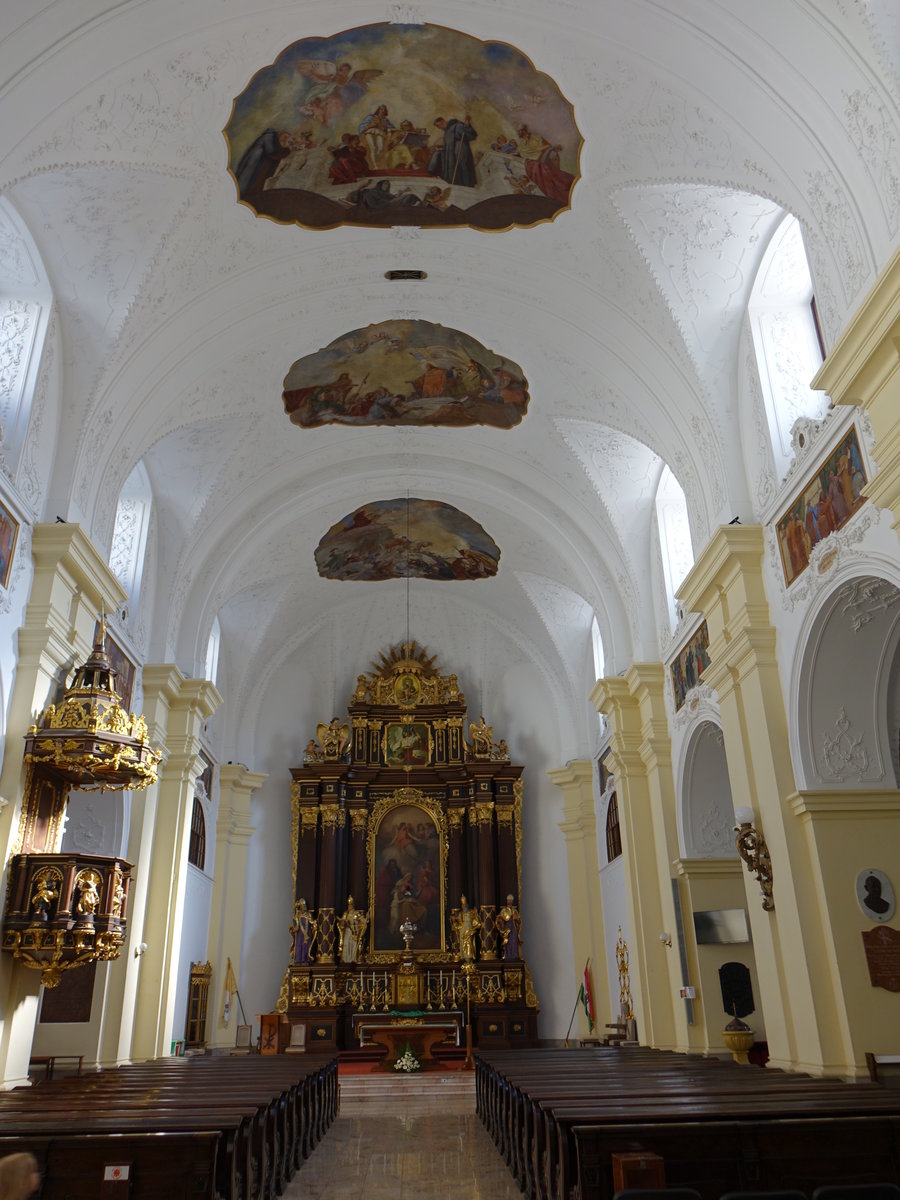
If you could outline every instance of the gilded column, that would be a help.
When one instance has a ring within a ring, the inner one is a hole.
[[[316,847],[319,812],[317,798],[305,794],[308,789],[295,780],[291,786],[292,818],[292,843],[295,849],[295,857],[293,865],[294,901],[304,898],[309,908],[313,910],[315,903],[317,864]]]
[[[480,933],[481,958],[489,961],[497,959],[496,890],[494,868],[494,802],[481,800],[474,807],[477,825],[478,847],[478,882],[479,908],[482,925]]]
[[[512,894],[516,907],[522,905],[519,893],[516,848],[515,803],[503,804],[496,802],[495,807],[499,877],[498,898],[500,903],[505,903],[508,895]]]
[[[734,807],[750,806],[768,845],[774,877],[774,912],[762,910],[757,882],[745,872],[744,878],[772,1066],[822,1074],[843,1061],[840,1004],[825,970],[828,936],[803,830],[787,806],[795,790],[783,694],[775,652],[776,633],[771,624],[763,576],[764,539],[761,526],[720,526],[695,564],[678,593],[688,609],[705,614],[710,638],[710,662],[703,679],[718,695]]]
[[[202,723],[214,713],[222,699],[210,681],[186,678],[175,664],[144,666],[143,677],[145,712],[152,743],[165,747],[165,756],[156,787],[156,806],[152,853],[143,938],[148,948],[141,961],[135,1017],[133,1057],[152,1058],[169,1053],[175,1014],[174,1009],[179,967],[194,784],[203,768],[199,736]]]
[[[596,823],[593,794],[593,763],[588,760],[573,760],[564,766],[547,772],[551,781],[562,790],[563,798],[563,819],[559,824],[566,841],[574,959],[573,978],[580,984],[586,962],[591,961],[598,1020],[601,1024],[610,992],[597,854]],[[579,1010],[579,1023],[583,1036],[588,1034],[585,1014]]]
[[[464,834],[465,808],[460,806],[447,807],[448,835],[449,842],[448,855],[448,865],[447,904],[448,910],[458,907],[460,896],[465,889],[465,843]]]
[[[225,1047],[234,1045],[234,1029],[224,1023],[224,985],[229,958],[236,978],[240,983],[240,971],[248,844],[253,831],[250,821],[251,797],[269,777],[265,774],[251,772],[242,764],[228,764],[218,768],[219,793],[210,926],[207,955],[214,972],[210,993],[211,1017],[207,1019],[208,1045]]]
[[[369,891],[367,873],[367,862],[366,843],[368,824],[368,813],[365,807],[355,806],[349,809],[350,835],[349,888],[358,909],[368,909]]]
[[[343,829],[346,819],[346,811],[336,800],[320,803],[320,814],[322,825],[321,850],[319,865],[319,889],[317,918],[318,922],[317,962],[334,962],[337,943],[335,910],[336,904],[335,890],[337,881],[336,860],[339,829]]]
[[[674,789],[668,721],[664,700],[664,666],[660,663],[635,663],[622,677],[599,679],[591,695],[592,704],[607,715],[611,728],[610,747],[618,797],[630,931],[631,970],[639,1038],[658,1048],[687,1048],[687,1022],[683,1009],[676,1010],[675,1001],[681,984],[678,954],[664,946],[658,937],[662,930],[676,935],[671,864],[678,854]]]

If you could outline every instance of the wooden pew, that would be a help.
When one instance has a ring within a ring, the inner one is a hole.
[[[102,1139],[119,1134],[166,1136],[176,1153],[179,1139],[186,1140],[192,1132],[216,1136],[215,1191],[229,1200],[265,1200],[281,1191],[338,1114],[337,1059],[317,1056],[302,1060],[283,1058],[261,1060],[220,1058],[164,1059],[49,1083],[0,1095],[0,1121],[4,1132],[16,1132],[20,1138],[57,1140],[89,1135],[95,1139],[83,1147],[85,1153],[103,1154]],[[169,1194],[134,1190],[133,1195]]]
[[[480,1053],[476,1062],[476,1101],[478,1114],[526,1195],[537,1200],[567,1200],[576,1183],[583,1199],[597,1194],[589,1181],[604,1163],[603,1185],[612,1181],[606,1136],[617,1137],[616,1129],[668,1129],[676,1124],[707,1129],[714,1120],[728,1117],[745,1138],[748,1129],[757,1130],[771,1174],[790,1179],[797,1153],[778,1141],[785,1117],[802,1118],[804,1129],[816,1129],[825,1137],[831,1125],[839,1138],[838,1118],[854,1115],[867,1123],[864,1133],[892,1160],[894,1125],[878,1125],[877,1118],[900,1114],[878,1088],[773,1071],[748,1070],[719,1060],[632,1048],[625,1056],[620,1050],[585,1049]],[[739,1186],[732,1167],[728,1185],[715,1192],[725,1174],[713,1171],[704,1193],[710,1196]],[[624,1139],[628,1150],[662,1151],[633,1137]],[[699,1133],[697,1144],[708,1149],[708,1134]],[[590,1130],[597,1130],[598,1144],[592,1143]],[[734,1161],[733,1146],[723,1160]],[[881,1173],[881,1178],[895,1178],[895,1173]]]

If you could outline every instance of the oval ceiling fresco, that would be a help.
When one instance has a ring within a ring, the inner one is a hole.
[[[368,503],[343,518],[323,536],[315,552],[315,560],[320,576],[329,579],[371,581],[410,577],[444,581],[482,579],[496,575],[501,552],[495,542],[473,518],[455,507],[436,500],[398,498]]]
[[[295,362],[284,380],[283,402],[292,422],[305,429],[332,423],[355,425],[424,425],[456,427],[478,424],[507,429],[519,423],[528,406],[528,390],[521,366],[491,351],[469,335],[424,320],[392,319],[347,333],[320,350]]]
[[[550,77],[537,71],[528,58],[506,43],[488,42],[436,25],[375,24],[347,30],[327,38],[308,38],[288,46],[271,66],[260,69],[237,99],[224,132],[229,146],[229,164],[240,198],[259,215],[312,228],[332,228],[341,224],[372,225],[470,226],[488,231],[549,221],[568,206],[576,179],[582,142],[570,104]]]

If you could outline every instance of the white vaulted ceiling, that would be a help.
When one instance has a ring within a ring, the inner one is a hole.
[[[610,672],[661,653],[653,605],[653,496],[664,463],[686,492],[696,550],[719,521],[754,515],[738,416],[738,344],[754,274],[777,223],[788,210],[801,220],[827,338],[833,340],[897,240],[900,218],[895,6],[836,0],[445,0],[415,5],[314,0],[31,0],[0,12],[0,185],[39,249],[55,297],[61,383],[56,460],[36,517],[79,520],[108,548],[120,489],[137,462],[145,463],[154,494],[154,596],[143,652],[200,674],[211,621],[221,619],[231,744],[251,756],[254,733],[240,717],[281,664],[307,646],[309,670],[332,682],[334,712],[370,658],[406,633],[402,584],[353,584],[319,579],[312,556],[323,532],[362,503],[409,494],[455,504],[481,524],[501,548],[500,573],[492,580],[413,584],[413,632],[471,687],[488,690],[495,668],[518,657],[535,665],[560,712],[559,759],[584,751],[589,729],[577,646],[588,661],[590,616],[598,613]],[[290,42],[399,16],[511,43],[554,79],[572,106],[585,143],[571,210],[538,227],[489,234],[468,229],[304,229],[259,218],[237,201],[223,133],[235,95]],[[393,317],[421,318],[464,331],[523,367],[532,399],[517,428],[295,428],[282,411],[282,380],[292,363],[350,330]],[[425,282],[387,282],[389,268],[424,269]]]

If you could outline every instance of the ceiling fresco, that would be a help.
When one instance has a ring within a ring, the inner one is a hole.
[[[287,47],[272,65],[259,70],[236,100],[224,132],[230,148],[229,165],[240,199],[259,215],[312,228],[331,228],[342,224],[460,226],[496,230],[548,221],[570,206],[582,142],[570,105],[551,78],[537,70],[526,56],[506,43],[485,41],[436,25],[375,24],[347,30],[328,38],[306,38]]]
[[[496,575],[500,556],[499,546],[473,518],[451,505],[439,501],[414,498],[397,498],[389,500],[370,502],[344,517],[323,536],[315,552],[315,560],[320,576],[329,579],[371,581],[410,577],[444,581],[483,579]]]
[[[393,319],[349,332],[322,349],[295,362],[284,380],[283,401],[292,422],[305,429],[330,424],[365,425],[423,425],[457,427],[481,424],[507,429],[520,423],[529,403],[528,387],[520,365],[493,352],[465,333],[426,321]]]

